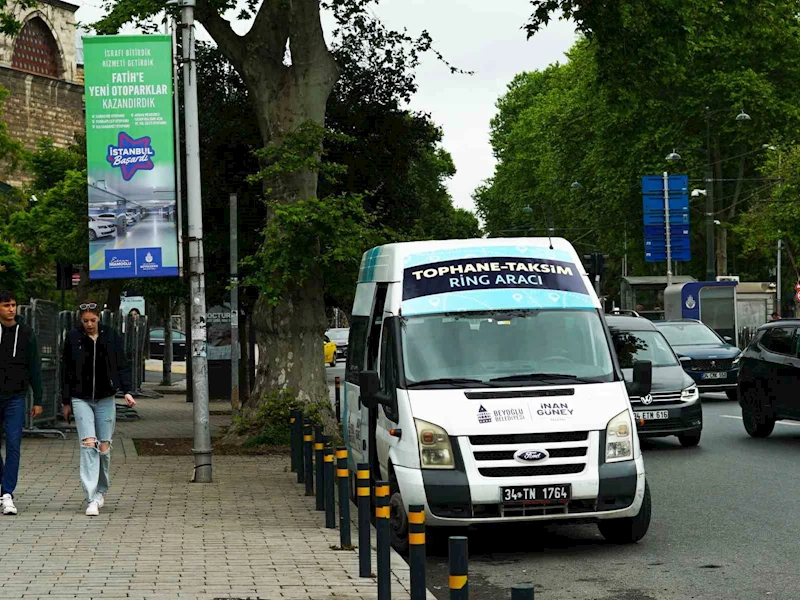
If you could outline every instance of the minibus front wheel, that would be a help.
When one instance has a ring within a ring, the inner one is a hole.
[[[408,552],[409,541],[408,536],[408,517],[398,484],[393,472],[390,479],[390,525],[392,545],[397,552],[404,555]]]

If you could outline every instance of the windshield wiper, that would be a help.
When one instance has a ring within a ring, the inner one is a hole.
[[[528,381],[565,379],[585,383],[596,383],[599,381],[595,379],[584,378],[569,374],[551,373],[530,373],[528,374],[519,374],[494,378],[490,380],[491,382],[512,381]]]
[[[469,387],[475,385],[488,386],[487,382],[478,379],[460,378],[439,378],[434,379],[412,382],[407,385],[407,388],[421,387],[423,386],[435,384],[446,384]]]

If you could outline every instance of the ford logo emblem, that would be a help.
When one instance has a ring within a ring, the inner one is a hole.
[[[520,462],[528,463],[542,461],[550,457],[546,450],[530,449],[531,450],[520,450],[515,455],[515,459]]]

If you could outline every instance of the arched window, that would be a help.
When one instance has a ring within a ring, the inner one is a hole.
[[[46,24],[42,19],[36,17],[26,23],[15,41],[12,59],[12,68],[55,78],[60,78],[59,54],[55,38]]]

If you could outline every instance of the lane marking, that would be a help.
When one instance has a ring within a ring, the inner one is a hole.
[[[800,423],[794,422],[790,422],[776,421],[776,425],[782,425],[794,427],[800,427]],[[740,416],[728,415],[718,415],[722,418],[725,418],[741,420],[744,419]]]

